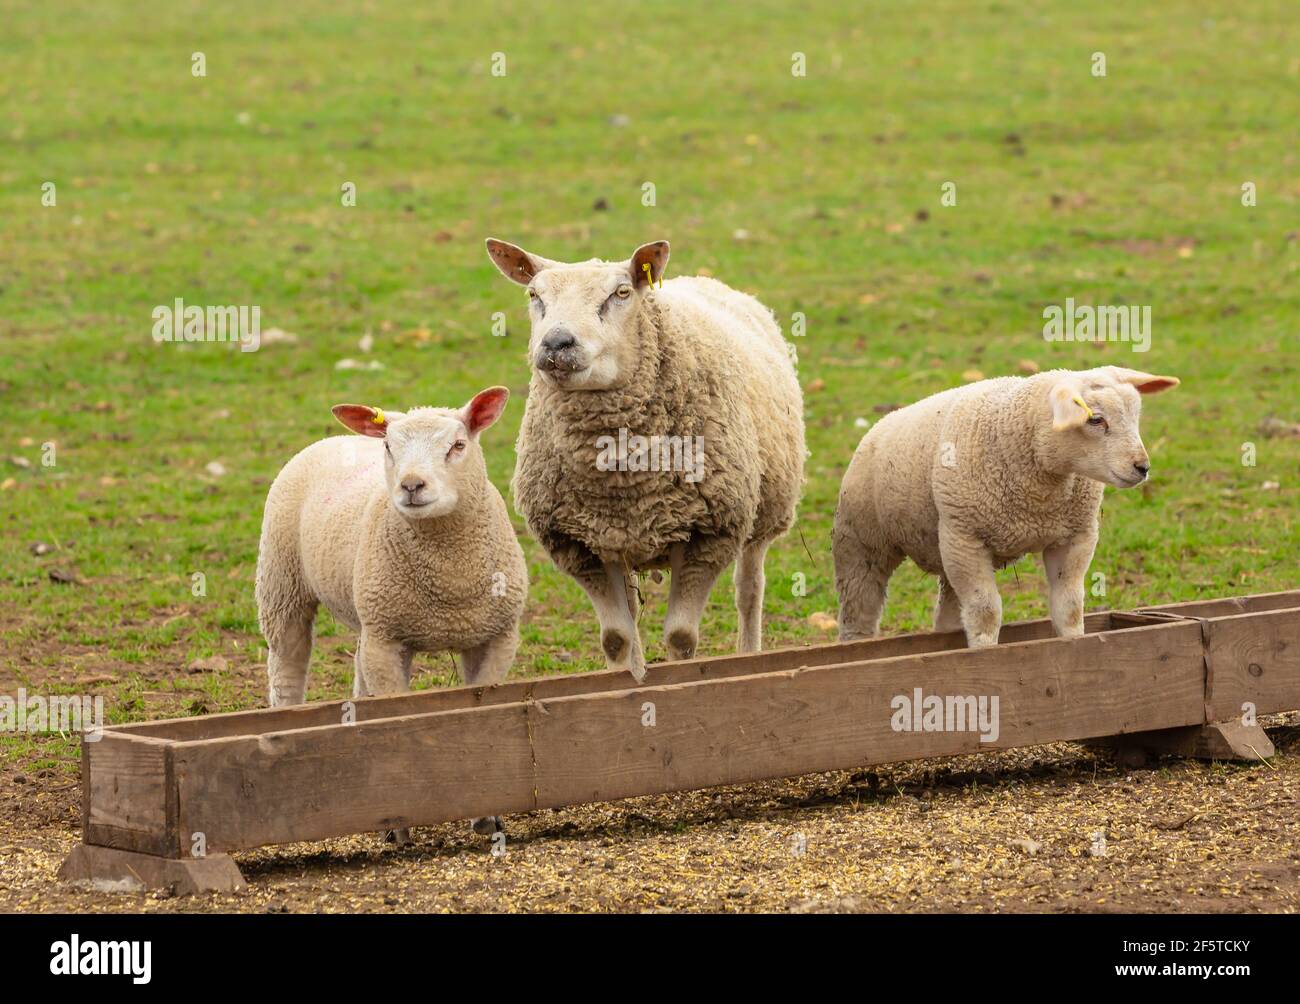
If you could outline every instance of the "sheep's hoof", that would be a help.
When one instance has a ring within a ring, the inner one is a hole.
[[[612,629],[608,629],[602,632],[601,645],[607,659],[610,663],[617,663],[621,661],[629,647],[628,639],[619,631]]]
[[[673,659],[680,660],[693,658],[698,642],[698,636],[688,628],[677,628],[669,633],[666,639],[667,644]]]
[[[473,832],[480,835],[491,835],[495,833],[504,831],[504,827],[500,816],[491,816],[489,817],[481,817],[473,819],[470,824]]]
[[[393,843],[396,847],[402,847],[412,842],[409,828],[401,828],[399,829],[386,831],[384,835],[384,843]]]

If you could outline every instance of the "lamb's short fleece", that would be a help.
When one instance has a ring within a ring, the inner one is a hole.
[[[405,414],[358,405],[339,405],[333,413],[359,435],[328,438],[308,446],[288,462],[273,483],[266,501],[256,579],[258,614],[269,649],[268,670],[272,704],[295,704],[304,701],[316,609],[323,603],[336,618],[359,632],[354,690],[359,697],[407,691],[414,652],[459,652],[461,674],[467,683],[494,683],[506,677],[518,644],[518,626],[527,590],[526,564],[501,495],[487,477],[478,435],[500,416],[509,392],[503,387],[483,391],[463,408],[416,408]]]
[[[985,380],[943,392],[885,416],[862,439],[843,480],[833,531],[833,551],[843,640],[876,634],[890,576],[906,556],[941,579],[935,630],[965,629],[969,646],[993,645],[998,640],[1002,612],[994,571],[1033,551],[1042,553],[1048,579],[1050,615],[1058,635],[1073,636],[1083,632],[1084,579],[1096,545],[1104,484],[1124,489],[1144,482],[1150,463],[1139,434],[1140,396],[1176,387],[1178,379],[1109,366],[1085,371],[1049,371],[1030,377]]]

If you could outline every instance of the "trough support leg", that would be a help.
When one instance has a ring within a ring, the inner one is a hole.
[[[246,884],[234,860],[225,854],[213,854],[203,858],[174,859],[91,844],[77,843],[59,869],[58,878],[65,882],[120,883],[123,890],[171,888],[177,896],[211,892],[245,892]]]
[[[1140,766],[1153,756],[1164,754],[1207,760],[1258,762],[1274,755],[1275,749],[1263,728],[1257,724],[1246,725],[1237,720],[1193,726],[1129,734],[1091,741],[1091,744],[1112,748],[1122,766]]]

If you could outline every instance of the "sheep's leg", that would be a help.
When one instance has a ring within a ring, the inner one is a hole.
[[[999,638],[1002,612],[992,554],[981,542],[952,528],[950,524],[941,520],[939,528],[939,544],[944,574],[958,598],[968,646],[972,648],[995,645]]]
[[[961,603],[951,584],[941,575],[939,581],[939,593],[936,606],[934,628],[935,632],[947,632],[963,630],[963,623],[961,617]]]
[[[837,521],[833,529],[832,542],[835,584],[839,602],[839,639],[846,642],[875,636],[878,632],[890,578],[904,558],[901,554],[890,552],[880,553],[867,548],[854,533]]]
[[[1097,534],[1093,533],[1044,550],[1042,555],[1048,582],[1050,616],[1057,635],[1063,637],[1076,637],[1084,634],[1085,579],[1097,542]]]
[[[269,630],[264,627],[268,644],[268,658],[267,665],[270,705],[285,706],[304,703],[312,645],[313,624],[315,611],[314,606],[304,613],[300,613]]]
[[[408,692],[413,652],[401,644],[377,636],[363,627],[358,642],[356,662],[360,684],[364,689],[360,696],[381,696]],[[409,828],[399,828],[385,833],[384,840],[402,846],[411,841]],[[353,684],[355,693],[358,684]]]
[[[630,598],[624,569],[612,563],[598,564],[593,560],[586,569],[575,577],[588,596],[596,613],[601,630],[601,643],[608,669],[628,670],[639,683],[645,676],[645,664],[636,623],[632,613],[634,601]]]
[[[771,541],[750,541],[742,549],[736,563],[735,576],[736,603],[738,615],[738,634],[737,651],[743,653],[760,651],[762,642],[762,617],[765,586],[764,563],[766,553]]]
[[[694,656],[699,640],[699,625],[712,588],[726,563],[700,560],[687,545],[679,544],[673,546],[670,552],[670,565],[671,577],[664,637],[670,660],[690,659]]]
[[[509,631],[478,646],[461,652],[461,672],[464,683],[473,686],[487,686],[503,682],[512,666],[519,643],[517,628],[512,627]]]

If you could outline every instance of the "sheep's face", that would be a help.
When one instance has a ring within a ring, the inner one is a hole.
[[[527,288],[531,326],[529,357],[531,365],[549,384],[569,390],[600,390],[623,385],[637,368],[639,348],[637,325],[645,294],[652,281],[661,280],[670,252],[666,241],[641,246],[626,262],[613,263],[596,260],[574,264],[554,262],[500,241],[487,240],[490,258],[509,279]]]
[[[1052,388],[1049,395],[1052,411],[1052,449],[1064,470],[1120,488],[1133,487],[1148,479],[1150,460],[1139,433],[1141,395],[1156,393],[1178,386],[1178,379],[1111,366],[1063,375]]]
[[[445,516],[456,510],[466,490],[478,487],[484,474],[484,463],[478,441],[479,434],[498,419],[509,395],[505,387],[494,387],[479,393],[462,410],[420,407],[402,415],[360,405],[338,405],[332,410],[337,418],[356,433],[385,440],[384,470],[388,495],[395,511],[410,520],[417,521]]]

